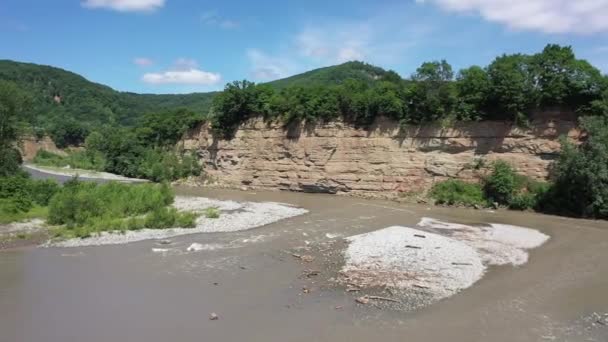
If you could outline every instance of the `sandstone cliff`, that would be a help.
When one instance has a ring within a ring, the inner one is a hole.
[[[400,128],[396,122],[380,120],[368,130],[359,129],[343,123],[320,124],[315,127],[297,126],[286,128],[278,124],[268,124],[256,119],[241,126],[231,141],[214,139],[206,125],[192,132],[183,141],[183,148],[197,152],[203,162],[206,173],[221,186],[242,187],[333,193],[388,198],[425,191],[435,182],[449,178],[456,178],[472,181],[481,176],[492,160],[501,159],[509,162],[521,173],[537,179],[546,179],[549,166],[559,153],[559,135],[566,135],[577,141],[580,135],[573,120],[546,119],[525,129],[503,122],[487,122],[461,123],[445,129],[435,125]]]

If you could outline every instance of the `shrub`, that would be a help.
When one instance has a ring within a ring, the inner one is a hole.
[[[21,212],[27,212],[32,208],[33,204],[31,196],[31,181],[28,177],[20,176],[13,176],[11,177],[0,177],[0,199],[6,199],[5,204],[6,208],[10,208]],[[10,206],[8,203],[10,201]]]
[[[587,134],[586,140],[581,146],[576,146],[563,139],[562,144],[562,152],[554,168],[554,185],[543,198],[540,204],[542,210],[554,213],[596,218],[608,218],[608,117],[586,117],[580,119],[580,126]]]
[[[90,225],[95,221],[101,218],[125,218],[131,216],[142,215],[163,208],[173,202],[173,193],[167,185],[155,185],[151,184],[131,185],[111,182],[106,184],[99,185],[81,182],[74,180],[66,184],[52,199],[49,204],[49,222],[53,224],[65,224],[72,227]]]
[[[438,204],[472,206],[482,206],[486,205],[486,201],[484,200],[482,188],[479,184],[473,184],[458,180],[449,180],[437,183],[431,188],[430,195]]]
[[[11,147],[7,148],[0,148],[0,177],[12,176],[19,173],[20,167],[22,163],[22,158],[20,152],[16,149]]]
[[[106,162],[104,155],[101,152],[92,150],[86,150],[70,151],[67,156],[60,155],[44,150],[39,150],[33,160],[35,164],[44,166],[63,167],[69,166],[69,167],[82,169],[99,171],[104,170]]]
[[[484,181],[484,192],[487,199],[492,202],[496,202],[503,205],[508,205],[516,192],[521,185],[521,177],[517,175],[511,166],[507,163],[501,160],[494,162],[492,171],[490,175],[488,175]]]
[[[56,181],[52,180],[35,180],[37,181],[32,181],[30,191],[32,200],[37,204],[41,206],[48,206],[51,199],[60,189],[59,185]]]
[[[195,227],[196,214],[192,213],[182,213],[178,212],[176,208],[160,208],[147,215],[144,222],[145,228],[160,229],[173,227],[190,228]]]
[[[213,207],[209,207],[204,210],[204,214],[206,218],[213,219],[219,218],[220,216],[220,212],[218,209],[218,208]]]

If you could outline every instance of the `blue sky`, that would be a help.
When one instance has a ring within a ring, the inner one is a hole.
[[[1,0],[0,5],[0,58],[57,66],[80,74],[93,81],[108,85],[118,90],[151,93],[179,93],[222,89],[226,82],[244,78],[260,82],[288,76],[311,69],[357,59],[397,71],[403,76],[409,76],[423,61],[446,58],[456,69],[474,64],[486,65],[498,54],[517,52],[534,53],[548,43],[572,45],[579,57],[588,59],[603,71],[608,73],[608,0],[349,0],[265,1],[121,0]]]

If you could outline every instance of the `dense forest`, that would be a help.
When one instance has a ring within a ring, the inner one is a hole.
[[[351,62],[336,67],[317,70],[270,84],[256,84],[246,81],[239,81],[227,84],[224,91],[214,99],[213,111],[214,129],[221,136],[229,138],[240,123],[252,117],[261,116],[268,120],[278,120],[288,123],[296,121],[328,121],[340,119],[362,126],[370,125],[378,115],[385,116],[406,124],[439,121],[448,122],[474,120],[507,120],[525,124],[529,121],[531,114],[538,110],[556,107],[582,114],[598,114],[608,112],[608,78],[588,62],[577,58],[571,48],[548,44],[541,52],[532,55],[516,54],[499,56],[486,67],[472,66],[456,72],[446,60],[425,62],[408,79],[403,79],[396,72],[387,71],[358,62]]]

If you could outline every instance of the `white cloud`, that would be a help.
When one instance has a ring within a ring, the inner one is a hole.
[[[289,74],[294,72],[294,66],[287,58],[277,57],[272,57],[257,49],[249,49],[247,52],[247,56],[252,66],[251,74],[255,80],[272,80],[288,76]]]
[[[123,12],[148,12],[156,10],[164,6],[165,0],[85,0],[82,4],[82,6],[93,9],[100,8],[110,9]]]
[[[546,33],[565,33],[588,34],[608,32],[608,0],[416,0],[417,3],[434,3],[446,11],[470,13],[478,14],[486,20],[503,24],[513,29],[538,31]]]
[[[177,60],[172,68],[166,71],[158,73],[147,73],[143,75],[142,80],[146,83],[155,85],[166,84],[191,85],[213,85],[219,83],[222,79],[220,74],[206,71],[199,69],[197,62],[191,59],[181,58]]]
[[[241,25],[236,21],[222,17],[217,11],[206,11],[201,16],[201,21],[206,25],[219,27],[223,29],[232,29],[237,28]]]
[[[352,60],[360,60],[366,58],[373,42],[373,35],[371,27],[366,23],[358,23],[354,24],[348,23],[346,24],[334,24],[326,26],[307,27],[296,36],[296,43],[299,51],[304,56],[330,63],[340,63]]]
[[[150,66],[154,64],[154,61],[149,58],[143,57],[138,57],[133,59],[133,63],[139,66],[144,67]]]

